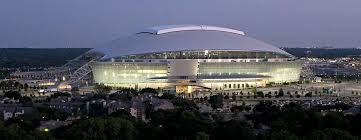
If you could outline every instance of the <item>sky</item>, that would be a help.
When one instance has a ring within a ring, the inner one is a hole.
[[[361,0],[0,0],[0,48],[21,48],[25,47],[44,48],[87,48],[100,47],[104,44],[115,39],[131,35],[145,28],[159,25],[182,24],[199,24],[219,26],[242,30],[249,36],[279,47],[319,47],[328,46],[348,48],[353,47],[361,47]]]

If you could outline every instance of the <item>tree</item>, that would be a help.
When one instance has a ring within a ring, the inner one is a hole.
[[[245,106],[245,111],[249,112],[251,109],[251,107],[249,106]]]
[[[193,100],[184,99],[179,97],[177,97],[171,100],[174,105],[178,108],[182,110],[197,110],[198,108],[196,104]]]
[[[258,91],[256,95],[259,97],[265,98],[263,97],[265,96],[264,93],[262,91]]]
[[[312,97],[312,92],[309,92],[305,94],[305,97]]]
[[[111,87],[110,86],[106,86],[103,84],[96,84],[94,87],[95,92],[99,94],[106,94],[110,92],[111,91]]]
[[[71,97],[71,94],[64,92],[56,92],[52,95],[51,96],[52,98],[65,97]]]
[[[21,87],[21,84],[19,82],[15,82],[14,85],[15,88],[17,89]]]
[[[278,92],[278,96],[281,97],[285,96],[284,95],[284,92],[282,88],[280,88]]]
[[[272,93],[270,92],[268,92],[265,96],[269,98],[272,98]]]
[[[234,93],[232,96],[232,100],[235,101],[236,101],[237,97]]]
[[[211,134],[208,132],[212,129],[211,125],[212,127],[211,121],[207,118],[202,116],[199,112],[195,110],[191,111],[185,111],[181,109],[175,109],[171,110],[159,110],[152,113],[152,115],[150,123],[154,126],[159,126],[161,138],[159,139],[165,139],[169,140],[174,139],[193,139],[197,136],[197,132],[203,132],[209,134]],[[173,131],[176,130],[178,131]]]
[[[39,107],[38,109],[37,107],[39,118],[40,118],[44,120],[56,120],[58,119],[63,121],[67,119],[71,114],[66,112],[60,111],[58,110],[45,107]]]
[[[343,114],[338,112],[329,112],[331,113],[327,113],[323,118],[323,121],[328,123],[326,123],[325,122],[324,127],[328,128],[345,129],[349,126],[348,125],[345,119]]]
[[[114,112],[109,115],[110,117],[121,118],[134,122],[136,122],[136,118],[130,114],[131,113],[125,110],[121,109],[122,110],[119,110],[115,112]]]
[[[21,94],[17,91],[7,91],[6,93],[5,91],[4,97],[6,97],[17,100],[21,98]]]
[[[119,92],[115,93],[109,95],[109,99],[114,100],[118,100],[126,102],[131,101],[131,100],[133,97],[132,95],[134,94],[128,93],[117,93]]]
[[[272,132],[271,136],[271,140],[299,140],[299,139],[296,135],[285,130],[281,130],[281,131]]]
[[[358,138],[353,136],[349,134],[349,132],[332,128],[327,128],[323,130],[317,130],[313,132],[309,138],[311,140],[330,140],[328,139],[337,140],[355,140]]]
[[[145,112],[145,117],[148,119],[150,119],[151,112],[153,112],[154,108],[151,102],[149,101],[144,101],[143,104],[144,104]]]
[[[89,116],[96,117],[105,116],[108,112],[106,111],[108,111],[101,102],[97,102],[93,103],[90,103],[88,113]]]
[[[197,132],[196,135],[196,140],[209,140],[210,136],[210,135],[204,132]]]
[[[244,111],[245,110],[245,106],[243,105],[239,105],[241,106],[232,106],[231,108],[231,112],[237,113],[238,112]]]
[[[204,98],[204,101],[207,101],[208,99],[208,97],[206,95]]]
[[[161,97],[159,98],[164,99],[174,99],[176,97],[175,94],[167,93],[163,93]]]
[[[27,83],[25,83],[24,86],[24,90],[27,91],[29,87]]]
[[[50,140],[54,138],[50,136],[50,135],[46,133],[40,132],[34,129],[30,130],[23,129],[20,125],[16,124],[11,124],[11,125],[4,127],[5,126],[0,126],[0,136],[2,139],[15,140],[24,140],[22,139],[31,140]]]
[[[215,139],[220,140],[218,139],[231,140],[237,140],[241,139],[252,140],[256,139],[255,134],[255,133],[250,125],[244,122],[232,120],[231,121],[223,122],[218,122],[217,126],[216,127],[213,131],[212,134],[211,139]]]
[[[128,120],[121,118],[105,117],[107,118],[100,118],[96,117],[98,118],[92,118],[84,120],[82,120],[79,122],[73,125],[69,128],[66,131],[64,137],[66,139],[104,139],[113,140],[118,139],[127,140],[131,140],[135,139],[137,131],[132,122]]]
[[[256,87],[253,87],[252,90],[253,95],[257,95],[257,91]]]
[[[33,102],[31,98],[26,96],[25,96],[21,98],[20,101],[24,106],[32,106],[33,104]]]
[[[142,93],[147,93],[158,94],[158,93],[155,89],[151,88],[144,88],[139,92]]]
[[[224,107],[223,106],[223,95],[212,95],[214,96],[210,96],[209,103],[210,103],[212,108],[215,109]]]
[[[71,89],[71,93],[75,94],[79,94],[79,87],[74,87]]]
[[[270,111],[274,110],[272,109],[274,106],[271,101],[262,101],[260,102],[256,105],[255,106],[253,110],[256,112],[263,112]]]

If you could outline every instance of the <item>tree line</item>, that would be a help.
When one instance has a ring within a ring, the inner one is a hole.
[[[361,114],[353,115],[345,115],[339,112],[322,113],[316,108],[305,108],[300,104],[296,103],[292,103],[280,106],[267,101],[261,102],[254,107],[252,113],[246,113],[246,120],[234,119],[226,120],[218,115],[210,113],[200,113],[198,107],[194,101],[168,95],[164,94],[162,98],[171,99],[176,108],[171,110],[159,110],[155,111],[150,108],[149,118],[149,122],[140,121],[131,116],[129,112],[122,110],[113,113],[109,115],[98,115],[85,117],[68,126],[61,127],[48,132],[35,130],[35,126],[29,125],[35,122],[13,120],[0,123],[0,137],[7,139],[84,139],[144,140],[142,139],[153,140],[165,139],[174,140],[216,140],[221,139],[270,140],[326,140],[330,139],[335,140],[355,140],[361,138]],[[220,95],[215,95],[215,97],[210,97],[209,101],[217,103],[221,100]],[[233,107],[234,113],[241,113],[245,106]],[[48,112],[48,115],[55,114],[52,110],[40,109],[40,114]],[[338,105],[338,108],[343,108],[343,105]],[[220,104],[215,104],[211,106],[217,106]]]

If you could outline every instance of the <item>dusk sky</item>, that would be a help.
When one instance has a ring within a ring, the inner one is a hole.
[[[39,47],[44,48],[67,47],[98,47],[112,40],[133,34],[144,28],[158,25],[177,24],[202,24],[226,27],[245,31],[247,35],[279,47],[320,47],[324,46],[345,47],[361,47],[361,0],[176,0],[59,0],[1,0],[0,5],[0,48]]]

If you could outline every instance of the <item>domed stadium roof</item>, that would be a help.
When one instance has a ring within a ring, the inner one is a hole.
[[[104,47],[96,48],[90,51],[99,52],[105,54],[105,58],[110,58],[128,55],[132,55],[152,53],[162,52],[179,51],[214,50],[227,50],[269,52],[277,53],[292,57],[290,54],[276,47],[246,36],[244,32],[237,30],[219,27],[202,25],[170,25],[166,26],[161,26],[149,28],[131,36],[115,40],[109,43]]]

